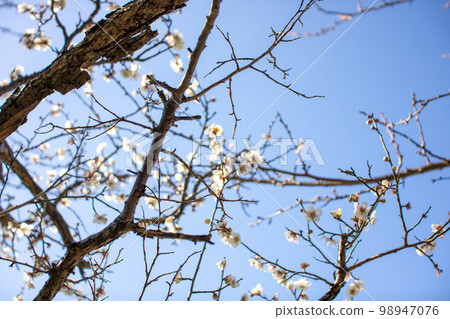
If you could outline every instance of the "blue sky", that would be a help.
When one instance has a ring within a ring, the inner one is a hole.
[[[450,53],[450,10],[443,10],[444,1],[419,1],[366,14],[350,28],[351,21],[340,26],[326,36],[308,37],[276,48],[275,53],[281,66],[292,68],[286,83],[296,82],[293,88],[307,95],[323,95],[324,98],[305,99],[286,92],[262,117],[258,118],[285,90],[255,72],[247,71],[233,79],[233,91],[239,123],[237,131],[238,138],[251,136],[256,143],[279,111],[295,138],[312,138],[327,165],[321,166],[312,163],[311,173],[323,176],[340,177],[338,169],[354,168],[365,175],[367,160],[373,165],[373,175],[389,174],[390,167],[382,159],[384,155],[378,136],[365,124],[365,118],[359,111],[377,114],[381,112],[390,120],[397,121],[411,112],[411,92],[416,93],[418,100],[449,92],[450,60],[442,58],[442,54]],[[244,195],[261,202],[248,208],[249,216],[245,215],[238,204],[226,204],[234,219],[228,223],[241,235],[242,241],[266,257],[296,270],[301,262],[309,262],[313,270],[331,280],[332,270],[314,260],[311,249],[305,242],[298,245],[286,241],[284,234],[286,227],[299,231],[299,225],[306,228],[306,222],[297,208],[289,212],[296,223],[286,214],[282,214],[269,225],[265,223],[257,227],[247,226],[259,216],[266,216],[301,199],[308,200],[319,194],[331,194],[331,189],[285,187],[281,188],[253,185]],[[359,294],[355,300],[449,300],[449,240],[439,240],[435,253],[435,261],[445,270],[440,277],[436,275],[431,263],[411,249],[381,259],[356,270],[352,275],[364,281],[366,291]],[[216,24],[230,36],[239,57],[254,57],[271,42],[270,28],[279,29],[296,8],[294,3],[286,1],[248,1],[224,1]],[[222,300],[235,300],[259,283],[264,287],[263,294],[270,298],[277,292],[283,301],[292,298],[286,288],[277,284],[270,274],[249,267],[248,261],[253,255],[240,246],[234,249],[222,244],[218,236],[214,235],[215,245],[206,250],[196,289],[211,289],[218,285],[221,273],[214,264],[226,256],[228,262],[225,274],[232,274],[243,279],[238,288],[224,290]],[[407,212],[410,225],[432,205],[430,216],[414,234],[421,238],[429,236],[431,223],[440,223],[447,219],[450,204],[448,181],[432,183],[431,179],[448,175],[448,170],[409,178],[401,189],[404,202],[410,201],[413,208]],[[112,252],[126,248],[125,260],[111,269],[106,286],[111,300],[136,300],[143,282],[142,241],[131,234],[113,244]],[[356,254],[361,260],[379,252],[396,247],[402,243],[400,221],[393,196],[388,196],[387,203],[377,207],[378,222],[365,234]],[[448,159],[450,129],[448,123],[450,97],[430,104],[421,116],[428,147]],[[24,65],[26,73],[42,69],[54,58],[50,52],[25,51],[14,36],[0,34],[9,50],[0,50],[0,81],[17,64]],[[172,14],[173,28],[183,32],[186,45],[180,55],[186,63],[187,46],[193,48],[209,8],[209,1],[189,1],[182,14]],[[218,31],[214,29],[196,72],[203,88],[227,72],[223,69],[205,79],[201,78],[220,61],[229,58],[229,48]],[[217,114],[212,121],[223,126],[225,136],[231,138],[234,124],[226,88],[223,84],[209,95],[218,98],[212,107]],[[125,113],[130,103],[113,85],[104,83],[100,78],[93,85],[96,97],[113,110]],[[174,243],[168,240],[163,243],[164,249],[177,251],[175,255],[166,257],[157,270],[162,272],[176,268],[187,256],[201,247],[188,242]],[[143,64],[142,69],[154,73],[156,78],[176,86],[183,76],[173,73],[169,66],[170,56],[163,55]],[[0,299],[8,300],[20,291],[22,274],[1,261],[0,270],[3,287],[0,292]],[[201,210],[182,219],[182,226],[187,232],[204,233],[208,227],[201,221],[208,217],[213,204],[211,200]],[[332,18],[311,9],[302,20],[304,27],[297,26],[294,30],[299,33],[316,31],[330,24]],[[34,22],[14,11],[3,11],[1,24],[20,32],[31,26]],[[74,118],[84,123],[89,113],[80,111],[79,101],[71,93],[63,97],[56,93],[48,100],[65,102]],[[352,215],[353,205],[344,200],[324,207],[321,222],[331,227],[335,224],[328,212],[341,207],[348,218]],[[405,157],[404,169],[427,164],[406,141],[401,141]],[[41,110],[48,110],[50,104],[43,102],[29,117],[21,132],[29,136],[35,127]],[[355,1],[347,0],[339,4],[322,2],[324,8],[355,11]],[[328,288],[314,281],[308,291],[311,301],[319,298]],[[165,284],[161,281],[145,295],[148,300],[159,300]],[[182,282],[175,291],[172,300],[184,300],[188,282]],[[184,122],[179,125],[179,131],[199,134],[195,122]],[[33,298],[45,279],[42,275],[34,282],[37,289],[25,292],[25,299]],[[78,5],[71,2],[64,17],[71,20]],[[184,155],[191,149],[175,140],[173,145]],[[285,135],[282,127],[277,125],[271,135],[277,138]],[[189,107],[189,114],[200,114],[201,108],[193,103]],[[338,189],[341,194],[362,189],[361,187]],[[411,123],[410,133],[419,140],[416,127]],[[331,256],[336,256],[336,250],[323,245]],[[192,265],[188,264],[182,274],[192,273]],[[211,299],[205,295],[197,295],[193,299]],[[345,299],[344,288],[336,300]],[[364,198],[370,202],[375,197],[366,194]],[[132,89],[139,85],[139,81],[129,84]],[[89,205],[80,204],[80,209],[89,209]],[[56,299],[67,300],[61,293]],[[155,244],[147,243],[150,252]],[[311,67],[312,63],[323,54],[321,58]],[[373,1],[362,1],[368,6]],[[92,149],[98,144],[95,139]],[[46,33],[53,34],[50,28]]]

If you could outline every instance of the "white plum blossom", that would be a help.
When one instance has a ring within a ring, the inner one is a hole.
[[[89,174],[87,179],[86,180],[86,185],[92,190],[101,186],[100,182],[101,180],[102,175],[100,173],[96,172],[92,174],[91,173]]]
[[[322,209],[320,208],[314,208],[314,206],[312,205],[308,205],[303,211],[304,216],[307,221],[310,222],[314,221],[317,222],[320,220],[320,216],[322,215]]]
[[[427,254],[431,254],[436,246],[436,242],[434,241],[432,242],[426,243],[416,248],[416,251],[419,256],[423,256]]]
[[[175,50],[182,50],[184,46],[183,34],[178,31],[179,30],[174,30],[174,32],[167,35],[165,39],[170,47],[174,49]]]
[[[31,231],[34,229],[33,225],[28,224],[23,222],[23,224],[22,222],[16,232],[19,238],[24,237],[22,236],[27,236],[27,237],[31,235]]]
[[[350,195],[349,198],[349,202],[358,202],[359,200],[359,195],[358,193],[354,193]]]
[[[346,291],[346,293],[349,297],[350,300],[354,298],[358,293],[364,290],[364,282],[359,280],[355,280],[354,283],[351,283]]]
[[[149,77],[152,77],[153,75],[151,72],[148,76],[147,74],[142,75],[140,85],[140,90],[143,92],[145,92],[149,90],[153,92],[157,91],[156,90],[149,80]],[[145,116],[145,113],[144,114]]]
[[[443,228],[443,224],[441,223],[439,224],[432,224],[431,226],[433,234],[434,233],[444,231],[446,231],[446,229],[441,229]],[[444,238],[444,235],[440,235],[442,236],[439,236],[440,239]]]
[[[122,76],[125,78],[137,79],[139,76],[139,69],[140,69],[139,65],[135,63],[131,63],[131,65],[127,68],[122,69],[121,72]]]
[[[111,194],[105,194],[104,196],[106,201],[111,201],[117,203],[124,202],[126,198],[126,195],[124,194],[119,195],[115,194],[109,195]]]
[[[33,43],[31,49],[33,49],[45,51],[49,48],[51,43],[51,39],[45,36],[44,32],[40,31],[39,35],[35,34],[33,36]]]
[[[338,243],[338,241],[334,240],[333,239],[326,236],[322,236],[321,238],[325,243],[327,246],[336,247],[336,246]]]
[[[237,172],[236,172],[238,176],[244,176],[250,173],[250,172],[252,168],[253,167],[246,162],[242,162],[244,163],[240,163],[237,168]]]
[[[10,80],[8,79],[3,79],[5,80],[1,80],[0,83],[0,87],[8,85],[10,82]],[[3,93],[1,96],[0,94],[0,98],[5,98],[5,99],[9,96],[9,92],[7,92]]]
[[[230,227],[227,227],[227,220],[225,219],[220,220],[217,224],[216,227],[219,233],[224,231],[228,231],[226,230]]]
[[[176,216],[170,216],[166,218],[164,224],[168,229],[168,231],[173,233],[177,233],[182,229],[179,225],[174,223],[175,217]]]
[[[221,125],[216,124],[212,124],[205,129],[205,134],[206,134],[212,139],[216,137],[221,136],[223,132],[223,129]]]
[[[39,150],[43,151],[49,149],[50,147],[50,143],[48,142],[46,142],[39,145]]]
[[[189,170],[182,162],[178,161],[176,165],[176,168],[179,173],[188,173],[189,171]]]
[[[73,128],[73,124],[71,120],[67,120],[65,123],[65,128],[68,133],[76,133],[77,131],[77,129]]]
[[[24,13],[31,12],[35,10],[35,6],[31,4],[28,4],[24,2],[20,3],[22,4],[18,4],[17,9],[19,13]]]
[[[197,91],[199,84],[199,83],[195,77],[193,81],[185,92],[185,95],[189,97],[194,96],[196,91]]]
[[[267,266],[267,271],[271,273],[272,273],[276,270],[276,266],[272,264],[268,263]]]
[[[174,279],[174,283],[176,284],[180,283],[183,279],[182,275],[180,271],[178,271]]]
[[[34,163],[39,163],[40,159],[40,158],[39,154],[31,154],[30,157],[30,162],[36,164]]]
[[[58,157],[58,160],[62,161],[63,160],[64,160],[66,152],[66,149],[62,147],[55,149],[55,153]]]
[[[376,216],[376,211],[373,211],[369,219],[369,221],[370,225],[374,225],[377,222],[378,218]]]
[[[55,170],[47,170],[46,173],[50,180],[51,178],[52,180],[56,178],[57,174],[57,171]]]
[[[286,283],[286,288],[289,290],[293,290],[294,284],[293,280],[290,280],[290,281]]]
[[[130,149],[129,140],[125,137],[122,138],[122,142],[121,144],[122,148],[125,152],[129,152]]]
[[[219,195],[223,189],[227,180],[228,174],[223,170],[219,168],[220,169],[213,170],[211,179],[213,182],[211,185],[211,189],[217,194],[215,195]]]
[[[70,205],[70,199],[66,198],[62,198],[61,200],[61,204],[66,207],[69,207]]]
[[[223,151],[223,146],[218,140],[214,139],[210,141],[209,147],[211,150],[211,152],[218,155],[219,154]]]
[[[53,4],[53,10],[54,12],[58,12],[60,10],[64,9],[66,6],[66,0],[48,0],[47,3],[51,9]]]
[[[94,216],[93,223],[102,224],[106,224],[108,220],[106,216],[108,215],[105,214],[95,214]]]
[[[225,165],[230,166],[234,165],[235,163],[235,159],[232,155],[228,154],[224,157],[223,161]]]
[[[264,272],[265,270],[263,263],[261,261],[261,257],[257,256],[255,256],[249,260],[250,266],[253,267],[258,270],[258,269],[262,269]]]
[[[223,221],[218,222],[216,226],[216,228],[220,237],[221,237],[221,241],[226,244],[233,248],[236,248],[241,242],[240,234],[232,231],[232,228],[227,226],[227,221],[225,220],[221,220]]]
[[[305,301],[309,300],[309,296],[304,292],[302,293],[301,294],[300,299],[301,301]]]
[[[36,36],[35,34],[36,30],[33,28],[30,28],[26,29],[21,39],[21,41],[26,49],[33,49],[35,46],[34,40]]]
[[[340,208],[337,209],[331,212],[332,216],[337,219],[341,218],[342,214],[342,209]]]
[[[265,161],[259,150],[251,150],[249,151],[243,152],[239,157],[240,162],[237,168],[237,175],[240,176],[244,176],[248,174],[249,174],[252,169],[252,168],[256,168]]]
[[[286,272],[284,270],[280,269],[274,269],[276,270],[272,271],[272,275],[277,281],[277,283],[282,284],[286,284]]]
[[[34,287],[33,281],[33,277],[31,273],[25,272],[23,274],[24,283],[26,288],[29,289],[33,289]]]
[[[370,218],[368,218],[368,222],[366,226],[364,227],[364,231],[368,231],[369,229],[369,225],[374,225],[378,219],[376,216],[376,211],[373,211],[371,214]],[[363,223],[364,221],[362,219],[358,219],[359,223]]]
[[[259,283],[255,286],[257,287],[252,288],[251,293],[250,291],[250,295],[251,297],[255,295],[260,295],[263,290],[262,286]]]
[[[198,157],[194,152],[189,152],[186,157],[188,161],[194,163],[194,164],[198,162],[197,156]]]
[[[109,135],[114,136],[116,135],[118,130],[117,127],[118,126],[111,126],[107,128],[106,133]]]
[[[355,217],[363,221],[367,221],[368,219],[368,214],[370,210],[367,202],[364,202],[360,204],[359,202],[355,202],[354,205],[354,212],[353,212]]]
[[[108,6],[106,7],[106,11],[113,11],[119,8],[119,6],[114,2],[110,2]]]
[[[223,145],[216,139],[212,139],[210,142],[209,147],[211,150],[211,152],[209,156],[209,161],[211,161],[212,162],[216,160],[223,151]]]
[[[217,266],[219,270],[223,271],[226,267],[226,260],[224,259],[216,263],[216,267]]]
[[[133,150],[131,156],[132,161],[137,165],[140,166],[144,163],[145,157],[145,153],[137,153],[137,152]]]
[[[311,284],[312,283],[308,280],[304,278],[301,278],[293,283],[296,289],[301,290],[307,290]]]
[[[227,238],[222,237],[222,242],[224,242],[230,246],[230,247],[235,248],[241,243],[241,241],[240,234],[236,232],[232,232]]]
[[[347,21],[352,19],[353,18],[352,15],[343,14],[339,14],[337,15],[340,20],[343,21]]]
[[[89,96],[94,92],[90,81],[88,81],[84,86],[83,91],[86,96]]]
[[[51,109],[50,114],[53,116],[59,116],[61,111],[63,107],[62,103],[58,102],[58,103],[51,106]]]
[[[300,235],[292,231],[289,230],[284,233],[286,237],[286,239],[290,242],[292,242],[298,244],[299,242]]]
[[[118,178],[112,174],[110,174],[106,182],[106,186],[107,186],[109,190],[113,190],[117,189]]]
[[[256,150],[250,150],[245,152],[240,155],[240,160],[241,162],[245,162],[252,166],[254,168],[256,168],[265,161],[264,160],[263,156],[260,154],[260,150],[258,149]]]
[[[183,66],[182,60],[180,59],[179,55],[175,55],[174,59],[170,61],[170,66],[175,73],[181,73],[183,70],[182,66]]]
[[[20,65],[16,65],[16,66],[10,76],[12,80],[15,80],[21,76],[24,71],[24,67]]]
[[[305,145],[304,141],[302,140],[304,139],[300,139],[299,142],[299,144],[295,151],[298,155],[299,154],[302,152],[303,148]]]
[[[108,143],[104,142],[99,144],[98,145],[96,149],[97,154],[103,153],[101,152],[106,148],[107,144]]]
[[[235,276],[233,276],[230,274],[231,275],[227,275],[224,279],[225,284],[229,285],[233,288],[236,288],[240,286],[240,283],[237,281]]]
[[[157,204],[159,203],[157,199],[155,198],[149,197],[145,197],[144,202],[145,200],[145,202],[148,206],[150,209],[154,209],[154,210],[158,209],[159,205]]]

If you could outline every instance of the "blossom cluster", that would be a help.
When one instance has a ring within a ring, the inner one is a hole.
[[[134,62],[130,64],[130,66],[125,68],[121,70],[121,73],[124,78],[137,79],[139,76],[139,71],[140,67],[136,62],[135,64]]]
[[[178,31],[179,30],[174,30],[174,32],[173,33],[169,33],[165,38],[169,47],[174,49],[177,50],[182,50],[184,46],[185,43],[183,39],[183,34]]]
[[[224,277],[223,281],[224,279],[225,284],[229,285],[233,288],[236,288],[240,286],[240,283],[237,281],[235,276],[232,276],[231,274]]]
[[[270,263],[267,263],[267,270],[265,267],[260,256],[255,256],[249,260],[250,266],[260,270],[267,271],[272,274],[272,277],[276,280],[278,284],[285,286],[289,290],[293,290],[295,289],[303,291],[308,289],[311,283],[308,279],[302,278],[296,281],[292,280],[288,281],[287,276],[288,272]],[[308,296],[305,294],[302,298],[302,300],[307,300]],[[303,262],[302,267],[306,268],[309,265]]]
[[[41,31],[39,32],[35,32],[37,31],[33,28],[28,28],[25,32],[22,37],[21,40],[25,48],[45,51],[49,48],[51,43],[51,39],[45,36],[45,33]]]
[[[236,248],[241,242],[241,238],[239,233],[233,231],[231,227],[227,226],[227,220],[223,219],[217,223],[216,228],[216,229],[218,233],[221,238],[221,241],[226,244],[233,248]]]
[[[250,259],[249,260],[250,266],[253,267],[258,270],[259,269],[266,271],[266,270],[260,256],[256,256]]]
[[[302,278],[296,281],[290,280],[290,281],[286,283],[286,288],[290,290],[294,290],[294,289],[302,291],[307,290],[311,284],[312,283],[308,280],[304,278]]]
[[[231,173],[233,172],[236,161],[235,157],[230,154],[223,154],[224,149],[222,143],[218,138],[223,134],[223,127],[217,124],[212,124],[205,128],[204,133],[208,136],[209,142],[209,148],[211,152],[209,155],[209,161],[213,162],[220,158],[223,164],[213,171],[211,179],[212,179],[213,183],[211,187],[218,196],[227,182]],[[246,175],[253,169],[255,169],[265,161],[259,150],[259,149],[255,150],[249,150],[242,152],[239,158],[239,163],[236,169],[236,175],[239,176]]]
[[[167,228],[169,232],[173,233],[177,233],[183,229],[179,226],[180,225],[174,223],[175,216],[170,216],[166,218],[164,224]]]
[[[44,11],[48,8],[54,12],[55,13],[65,8],[67,4],[66,0],[48,0],[46,4],[41,4],[40,7],[40,11],[37,11],[35,6],[32,4],[30,4],[23,2],[17,5],[17,11],[20,13],[29,13],[32,20],[36,20],[40,18]]]
[[[47,3],[47,5],[54,11],[52,12],[57,12],[60,10],[64,9],[66,6],[66,0],[48,0]]]
[[[249,150],[242,153],[239,158],[240,162],[237,168],[237,174],[238,176],[247,175],[252,169],[253,168],[258,168],[258,166],[264,162],[264,159],[259,150]]]
[[[224,167],[220,167],[212,172],[211,180],[212,180],[211,188],[218,197],[221,193],[228,179],[229,175],[229,168],[226,166],[222,166]]]
[[[416,251],[419,256],[422,256],[427,255],[432,253],[437,244],[435,240],[424,243],[416,248]],[[442,233],[448,230],[443,228],[443,224],[442,223],[440,224],[432,224],[431,226],[433,235],[435,233]],[[443,234],[438,237],[441,239],[445,236]]]

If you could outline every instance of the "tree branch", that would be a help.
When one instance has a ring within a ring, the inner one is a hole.
[[[27,83],[24,89],[16,96],[11,96],[1,108],[0,117],[0,142],[15,131],[21,125],[26,121],[26,117],[43,99],[56,91],[65,94],[84,85],[90,78],[89,74],[84,70],[93,65],[97,60],[104,58],[114,63],[142,47],[157,35],[157,31],[151,30],[150,25],[163,15],[167,14],[182,7],[187,0],[156,0],[152,1],[136,0],[130,2],[123,7],[109,14],[86,32],[86,37],[76,46],[60,54],[38,77]]]

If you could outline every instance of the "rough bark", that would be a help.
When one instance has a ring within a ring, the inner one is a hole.
[[[0,117],[0,142],[20,127],[26,120],[28,114],[46,97],[56,91],[65,94],[84,85],[90,78],[89,74],[84,70],[93,65],[97,60],[104,58],[114,63],[142,47],[157,35],[156,31],[151,30],[150,25],[163,15],[170,13],[184,6],[186,0],[136,0],[130,2],[119,9],[109,14],[86,32],[86,36],[79,44],[63,52],[45,69],[35,78],[28,82],[20,93],[10,96],[1,108]]]

